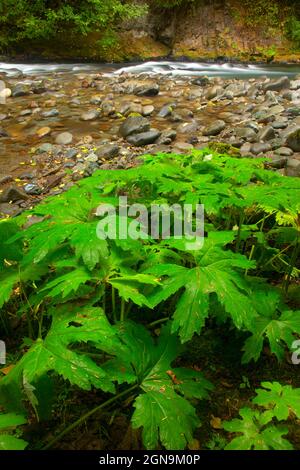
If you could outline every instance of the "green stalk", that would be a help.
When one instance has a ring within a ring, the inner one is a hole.
[[[169,320],[170,318],[171,317],[166,317],[161,319],[160,319],[152,322],[147,325],[148,328],[152,328],[161,323],[163,323]]]
[[[112,285],[112,310],[114,323],[118,322],[117,321],[116,312],[116,296],[115,289]]]
[[[123,322],[125,321],[125,301],[122,297],[121,302],[121,308],[120,321]]]
[[[250,260],[248,261],[251,261],[254,253],[255,247],[254,243],[251,248],[250,254],[248,259]],[[246,277],[248,273],[248,269],[246,269],[245,274]]]
[[[286,295],[288,294],[289,284],[290,286],[291,275],[297,259],[299,253],[300,245],[297,239],[291,258],[288,271],[286,277],[286,279],[284,283],[284,290]]]
[[[91,410],[82,416],[66,428],[59,434],[55,437],[47,444],[41,450],[47,450],[51,448],[57,442],[62,439],[65,435],[69,433],[78,426],[85,421],[92,415],[98,411],[108,406],[124,396],[128,394],[140,386],[137,384],[133,386],[113,397],[101,404]]]
[[[245,217],[244,214],[240,214],[239,226],[238,229],[237,238],[236,247],[235,251],[238,252],[240,247],[241,235],[241,231],[242,225],[244,221]]]

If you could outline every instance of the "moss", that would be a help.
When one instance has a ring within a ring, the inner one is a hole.
[[[208,148],[213,151],[220,154],[227,154],[234,157],[240,157],[241,155],[239,149],[226,143],[218,142],[211,142],[208,144]]]

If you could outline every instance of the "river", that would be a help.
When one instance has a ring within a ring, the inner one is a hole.
[[[249,64],[214,63],[194,62],[161,61],[149,61],[151,62],[126,64],[97,64],[69,63],[12,63],[0,62],[0,71],[12,76],[21,71],[24,75],[49,74],[56,72],[72,72],[76,73],[99,72],[110,74],[130,73],[135,74],[161,74],[179,76],[199,76],[206,75],[210,77],[218,76],[224,78],[246,79],[251,78],[256,78],[262,76],[273,78],[284,75],[292,77],[300,73],[300,65],[294,65],[264,64],[263,65]]]

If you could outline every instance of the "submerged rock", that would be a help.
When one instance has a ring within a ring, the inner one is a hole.
[[[64,133],[61,133],[56,137],[55,142],[60,145],[67,145],[71,143],[72,143],[73,139],[73,135],[71,133],[67,132],[62,132]]]

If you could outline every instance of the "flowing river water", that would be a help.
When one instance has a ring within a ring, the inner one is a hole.
[[[97,168],[127,168],[134,165],[138,155],[149,152],[166,151],[185,152],[193,148],[200,148],[212,141],[224,142],[241,148],[244,155],[264,155],[289,160],[297,171],[300,154],[286,147],[283,136],[284,129],[292,125],[300,125],[300,65],[270,65],[202,63],[166,61],[139,63],[140,64],[85,64],[43,63],[24,64],[0,62],[0,215],[15,213],[18,209],[11,210],[8,204],[16,202],[23,208],[48,194],[58,192],[83,176],[90,174]],[[120,124],[131,114],[144,117],[155,131],[162,134],[155,142],[136,145],[119,133]],[[278,90],[267,91],[266,85],[277,81],[285,75],[285,85]],[[5,192],[13,186],[21,190],[20,197],[26,191],[28,202]],[[57,142],[58,135],[65,132],[69,133],[70,142]],[[1,92],[5,86],[13,95],[1,100]],[[211,125],[218,129],[209,134],[206,128]],[[146,93],[139,93],[139,87],[149,88]]]
[[[284,65],[272,64],[266,65],[219,63],[184,62],[166,61],[150,61],[150,62],[131,64],[95,64],[45,63],[22,64],[16,63],[8,63],[0,62],[0,73],[3,72],[13,76],[18,70],[27,75],[46,74],[50,74],[54,72],[68,72],[79,73],[98,72],[120,74],[120,73],[145,74],[160,74],[178,76],[198,76],[205,75],[211,77],[216,76],[224,78],[234,78],[239,79],[256,78],[262,75],[273,78],[277,76],[287,75],[292,77],[300,72],[300,65]]]

